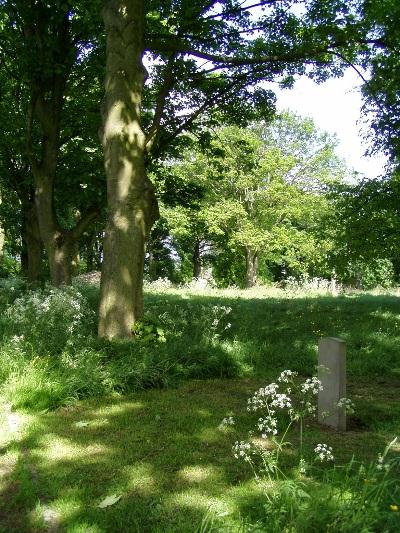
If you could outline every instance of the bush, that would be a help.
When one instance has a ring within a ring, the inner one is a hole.
[[[211,305],[171,305],[167,311],[158,300],[147,305],[147,312],[143,320],[136,325],[133,339],[126,341],[109,341],[98,339],[96,335],[98,296],[98,288],[90,285],[80,284],[71,287],[30,290],[19,280],[3,280],[0,294],[0,304],[3,308],[0,323],[2,339],[0,346],[0,392],[16,407],[40,410],[51,409],[67,404],[81,398],[108,394],[114,391],[125,393],[148,387],[163,387],[175,382],[182,376],[191,378],[240,375],[240,367],[233,356],[222,350],[218,344],[230,326],[228,320],[231,309],[225,306]]]

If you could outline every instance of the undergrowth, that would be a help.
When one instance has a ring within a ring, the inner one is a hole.
[[[82,398],[174,385],[181,379],[204,378],[263,377],[289,366],[303,375],[312,375],[316,361],[316,346],[320,336],[340,336],[348,342],[348,370],[350,375],[388,377],[400,375],[398,352],[398,297],[389,295],[354,295],[337,297],[311,294],[295,295],[281,291],[270,296],[261,291],[205,291],[164,289],[147,292],[145,302],[146,315],[137,326],[131,341],[111,341],[97,339],[97,322],[98,288],[87,283],[61,289],[47,287],[30,291],[21,280],[2,280],[0,291],[0,394],[18,408],[45,410],[68,404]]]

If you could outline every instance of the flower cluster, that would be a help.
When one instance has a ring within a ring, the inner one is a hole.
[[[302,400],[301,403],[303,410],[305,414],[314,415],[315,415],[316,411],[316,405],[315,405],[309,401],[306,401]]]
[[[95,313],[91,308],[80,290],[73,286],[60,288],[48,287],[42,290],[29,291],[18,298],[7,308],[7,314],[15,329],[16,337],[29,343],[34,343],[42,353],[54,353],[62,351],[66,344],[74,342],[79,338],[83,339],[94,329],[95,319]]]
[[[337,403],[337,407],[340,409],[344,409],[347,414],[354,414],[355,410],[355,406],[353,402],[348,398],[341,398]]]
[[[248,411],[255,411],[267,408],[269,404],[269,401],[275,397],[277,393],[279,387],[276,383],[272,383],[267,386],[256,391],[252,397],[248,399],[248,403],[247,408]]]
[[[377,470],[389,470],[390,466],[388,463],[385,463],[385,458],[382,454],[378,454],[378,456],[376,466]]]
[[[252,447],[250,443],[243,441],[236,441],[232,448],[234,456],[237,459],[242,459],[246,461],[251,461]]]
[[[317,444],[317,445],[314,450],[317,455],[317,459],[322,462],[327,461],[333,461],[334,459],[332,452],[332,447],[329,446],[325,444]]]
[[[285,394],[276,394],[270,404],[272,408],[277,408],[286,409],[284,408],[290,409],[292,406],[292,402],[290,398]]]
[[[315,376],[311,378],[308,378],[301,386],[301,392],[305,394],[309,392],[313,394],[313,395],[317,395],[319,391],[323,390],[322,384],[320,380],[316,377]]]
[[[231,416],[227,417],[226,417],[223,419],[218,427],[218,429],[222,430],[229,426],[231,426],[235,425],[235,422],[233,417]]]
[[[297,372],[289,370],[283,370],[277,380],[278,382],[283,383],[288,383],[292,381],[294,377],[295,377],[299,374]]]
[[[267,438],[268,434],[275,435],[277,435],[278,432],[277,427],[277,419],[270,415],[267,416],[263,418],[259,418],[257,425],[258,428],[261,433],[262,438]]]

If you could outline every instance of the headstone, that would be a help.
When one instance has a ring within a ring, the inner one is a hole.
[[[338,408],[338,401],[346,397],[346,344],[343,340],[331,337],[326,338],[321,338],[319,342],[318,359],[318,376],[322,384],[323,390],[320,391],[318,397],[318,419],[319,423],[329,426],[339,431],[346,431],[346,415],[345,408]]]

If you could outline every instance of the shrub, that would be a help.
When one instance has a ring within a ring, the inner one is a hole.
[[[68,287],[59,289],[52,287],[47,287],[42,290],[38,289],[26,292],[16,299],[6,310],[6,317],[9,324],[8,333],[17,336],[26,343],[32,346],[38,355],[60,355],[67,345],[81,344],[85,342],[85,339],[96,331],[95,314],[80,290],[75,287]]]

